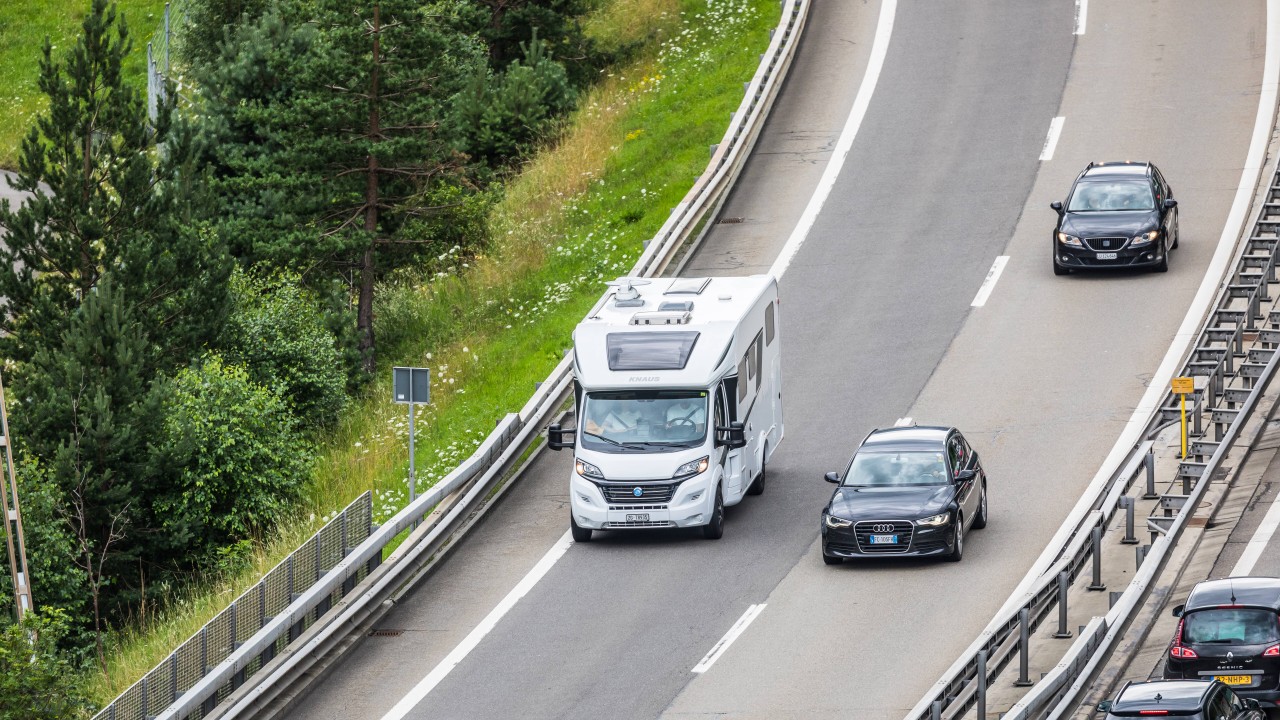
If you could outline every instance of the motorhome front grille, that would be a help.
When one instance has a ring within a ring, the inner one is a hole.
[[[625,522],[605,522],[605,529],[630,528],[658,528],[675,527],[674,523],[670,521],[629,521]]]
[[[636,483],[599,485],[607,502],[611,504],[661,504],[670,502],[680,482],[671,483],[653,484],[641,482]]]
[[[864,521],[856,524],[855,529],[858,544],[862,552],[867,554],[890,553],[901,553],[910,549],[914,527],[911,522],[903,521]],[[897,542],[885,542],[892,538]],[[871,540],[874,535],[877,541]]]
[[[664,504],[658,504],[656,505],[610,505],[609,510],[665,510],[669,507]]]

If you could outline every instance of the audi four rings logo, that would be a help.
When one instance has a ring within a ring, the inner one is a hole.
[[[883,524],[876,524],[871,527],[873,532],[881,533],[892,532],[893,530],[893,524]]]
[[[637,486],[632,490],[634,497],[640,497],[643,495],[644,491],[642,487]]]

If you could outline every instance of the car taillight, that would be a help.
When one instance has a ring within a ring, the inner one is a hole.
[[[1263,657],[1280,657],[1280,645],[1273,645],[1265,650],[1263,653]]]
[[[1192,649],[1182,645],[1182,636],[1185,619],[1180,619],[1175,635],[1172,646],[1170,648],[1169,652],[1172,657],[1183,659],[1193,659],[1198,657],[1197,653]]]

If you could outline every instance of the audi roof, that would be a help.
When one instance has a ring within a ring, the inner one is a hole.
[[[1120,692],[1110,709],[1112,713],[1119,712],[1160,709],[1175,711],[1195,711],[1201,707],[1203,698],[1213,684],[1202,680],[1154,680],[1127,684]]]
[[[1185,611],[1189,611],[1209,607],[1233,605],[1267,608],[1280,612],[1280,578],[1266,577],[1235,577],[1216,580],[1202,581],[1193,588],[1185,605]]]
[[[917,449],[924,447],[932,449],[943,443],[952,428],[941,426],[909,426],[878,429],[872,432],[863,443],[863,448],[883,450],[902,449]]]

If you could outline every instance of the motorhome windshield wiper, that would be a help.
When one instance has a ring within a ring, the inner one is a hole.
[[[583,435],[598,439],[615,446],[622,447],[626,447],[627,445],[623,443],[604,436],[599,434],[584,431]]]

